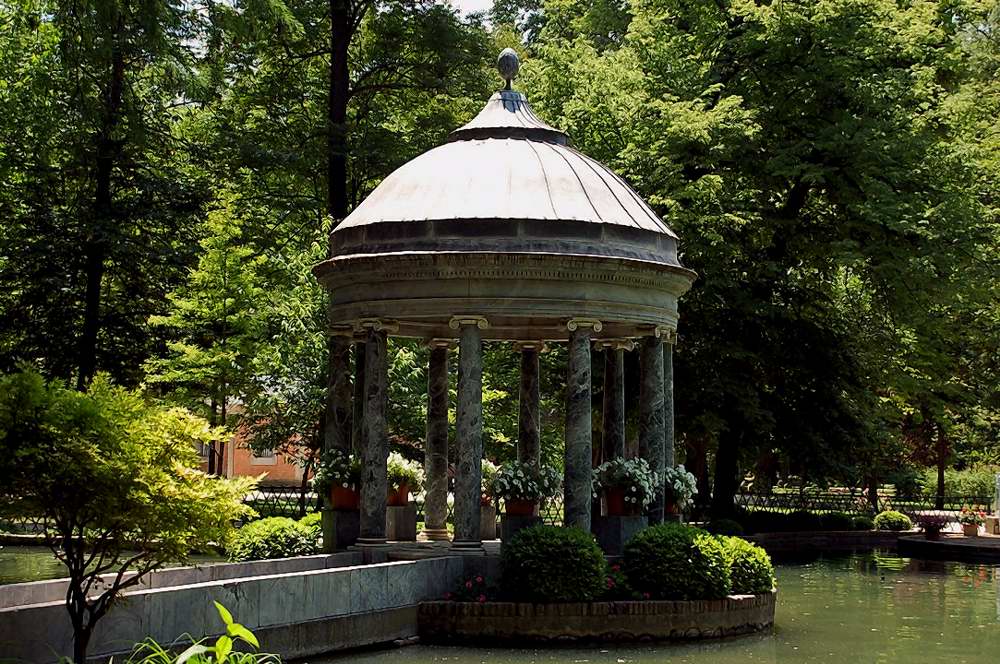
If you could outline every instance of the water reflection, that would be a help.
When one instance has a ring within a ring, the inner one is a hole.
[[[780,596],[774,633],[713,642],[673,645],[559,649],[520,649],[516,650],[418,647],[350,656],[351,664],[428,664],[432,662],[481,662],[485,664],[575,663],[622,664],[628,662],[686,664],[734,664],[738,662],[847,664],[856,662],[918,664],[922,663],[975,664],[1000,661],[1000,578],[995,567],[903,558],[885,552],[783,564],[777,569]],[[334,658],[319,661],[334,664],[349,660]]]

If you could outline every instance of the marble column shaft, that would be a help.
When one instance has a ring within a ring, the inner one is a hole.
[[[625,458],[625,404],[624,381],[624,348],[609,346],[604,349],[604,370],[603,403],[602,461],[608,461],[617,458]]]
[[[462,323],[460,327],[456,436],[458,447],[454,508],[454,546],[476,547],[481,545],[480,525],[481,505],[481,464],[483,456],[482,381],[482,344],[479,327],[475,324]]]
[[[428,403],[426,429],[425,456],[426,489],[424,509],[425,519],[425,531],[445,531],[447,515],[448,471],[448,387],[449,379],[448,368],[449,350],[447,346],[433,346],[430,350],[428,370]]]
[[[653,335],[642,339],[640,354],[639,453],[641,458],[645,458],[654,472],[662,474],[664,466],[664,417],[663,390],[664,386],[662,341]],[[648,510],[650,524],[663,522],[664,506],[662,487]]]
[[[384,330],[369,329],[365,351],[365,403],[364,436],[362,451],[362,478],[360,514],[360,542],[377,543],[386,541],[387,459],[389,451],[386,416],[387,404],[387,336]]]
[[[589,532],[591,524],[592,431],[591,410],[591,371],[590,328],[579,327],[570,331],[567,382],[564,470],[564,525],[579,527]]]
[[[673,371],[673,343],[668,341],[663,344],[663,372],[664,396],[663,400],[664,420],[664,464],[667,469],[676,466],[674,443],[674,394]]]
[[[328,341],[329,358],[328,363],[328,378],[327,401],[324,425],[324,450],[337,450],[347,454],[351,453],[352,391],[350,369],[351,338],[343,335],[332,335]]]
[[[365,382],[366,370],[365,366],[366,352],[366,342],[356,342],[353,344],[354,366],[353,409],[351,449],[355,454],[360,455],[362,450],[365,431],[364,419],[365,403]]]
[[[522,346],[521,351],[519,406],[519,424],[517,450],[517,457],[520,462],[533,464],[537,467],[540,463],[540,394],[539,375],[540,371],[539,354],[539,348],[531,346]]]

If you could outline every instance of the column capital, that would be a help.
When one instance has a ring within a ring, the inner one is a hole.
[[[347,324],[336,324],[328,326],[328,335],[336,337],[348,337],[352,339],[354,338],[356,331],[353,325]]]
[[[651,326],[640,327],[638,331],[642,337],[653,337],[661,340],[666,343],[673,344],[676,342],[676,329],[663,325]]]
[[[624,338],[612,338],[610,339],[598,339],[594,341],[595,348],[602,350],[619,350],[630,351],[634,349],[635,343],[632,339]]]
[[[448,338],[432,338],[434,339],[427,340],[425,344],[428,348],[433,349],[442,348],[448,350],[455,348],[455,340]]]
[[[470,315],[461,315],[457,316],[453,316],[449,322],[449,328],[456,330],[460,329],[462,326],[475,325],[481,330],[486,330],[489,326],[488,321],[484,316]]]
[[[572,318],[567,321],[566,326],[568,330],[572,332],[581,329],[591,329],[595,332],[599,332],[603,329],[603,325],[600,320],[587,318]]]
[[[519,351],[528,350],[534,350],[541,352],[546,349],[546,345],[544,341],[528,340],[520,340],[514,342],[515,349]]]
[[[397,332],[399,328],[399,321],[375,318],[358,319],[354,324],[355,331],[364,332],[369,330],[391,332]]]

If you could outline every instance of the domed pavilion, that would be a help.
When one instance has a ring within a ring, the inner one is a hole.
[[[639,453],[657,470],[673,463],[672,349],[678,322],[678,300],[690,287],[696,275],[678,261],[678,237],[620,176],[572,147],[568,135],[536,117],[524,95],[509,88],[517,70],[517,56],[508,48],[497,62],[507,88],[494,94],[474,120],[451,133],[447,142],[415,158],[388,176],[330,235],[331,257],[314,268],[330,297],[331,377],[327,447],[350,451],[352,412],[363,465],[359,545],[378,546],[386,542],[387,335],[419,339],[429,344],[425,532],[429,539],[446,539],[448,438],[448,357],[457,344],[458,370],[453,550],[481,551],[480,522],[481,460],[483,456],[482,351],[484,341],[513,341],[521,356],[518,456],[536,464],[539,456],[539,356],[544,344],[568,343],[565,444],[564,523],[590,529],[592,446],[591,351],[604,351],[605,366],[603,447],[606,456],[625,456],[623,352],[637,346],[640,353]],[[349,359],[353,343],[362,384],[351,390]],[[663,519],[662,499],[651,507],[650,521]]]

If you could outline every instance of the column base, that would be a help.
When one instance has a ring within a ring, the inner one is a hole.
[[[361,548],[388,548],[388,544],[386,538],[373,538],[359,537],[356,541],[356,547]]]
[[[450,553],[458,555],[477,556],[485,556],[485,549],[484,549],[481,541],[453,541],[449,550]]]
[[[427,541],[446,541],[450,540],[450,534],[446,528],[438,529],[433,529],[426,528],[421,531]]]
[[[625,544],[638,532],[648,525],[647,516],[593,516],[592,521],[592,531],[599,545],[606,555],[618,556],[622,555]]]
[[[520,530],[542,524],[544,520],[539,516],[523,516],[517,515],[513,516],[505,514],[501,516],[500,527],[500,539],[505,543],[510,542],[514,535]]]
[[[480,535],[482,540],[493,540],[497,539],[497,517],[495,505],[484,505],[481,507],[480,520]]]

